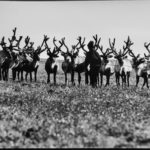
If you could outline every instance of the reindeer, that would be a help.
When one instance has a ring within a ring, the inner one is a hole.
[[[49,48],[48,44],[47,44],[45,40],[45,42],[47,50],[47,55],[50,57],[46,60],[45,65],[45,69],[47,73],[48,78],[47,79],[47,83],[51,82],[50,81],[50,73],[53,73],[54,84],[56,84],[56,77],[58,65],[56,63],[55,59],[57,58],[60,51],[61,46],[62,48],[63,43],[60,43],[62,44],[58,47],[55,42],[56,42],[55,36],[53,39],[53,43],[55,46],[53,49],[53,51],[49,50],[52,48]]]
[[[131,49],[129,50],[129,54],[132,58],[132,60],[133,64],[132,64],[136,74],[136,87],[138,87],[139,79],[141,76],[144,80],[143,84],[142,86],[142,90],[143,88],[146,83],[147,88],[149,88],[148,82],[147,63],[145,59],[141,57],[140,58],[140,54],[136,55],[133,53]],[[145,46],[147,48],[148,48],[146,44]]]
[[[25,63],[29,61],[33,61],[32,60],[28,55],[30,54],[26,54],[29,52],[26,50],[30,50],[30,52],[32,48],[33,50],[33,44],[35,43],[31,42],[30,41],[30,40],[29,36],[27,36],[24,41],[25,41],[25,46],[22,48],[21,49],[18,43],[17,48],[18,49],[13,49],[18,52],[19,52],[18,57],[17,55],[17,59],[15,63],[12,68],[13,81],[14,80],[16,79],[16,74],[17,72],[18,80],[20,80],[19,76],[21,71],[21,81],[23,81],[23,70],[22,68]],[[29,45],[30,44],[30,47]]]
[[[27,82],[27,77],[29,72],[30,74],[30,81],[32,81],[32,72],[34,72],[34,78],[36,83],[37,77],[37,70],[39,66],[40,57],[39,56],[42,52],[46,50],[46,48],[42,49],[42,47],[46,40],[48,40],[48,39],[44,37],[44,39],[40,47],[39,45],[36,50],[32,49],[32,52],[30,48],[29,50],[30,51],[26,50],[30,55],[33,60],[31,61],[26,61],[23,65],[21,69],[26,72],[25,78]]]
[[[100,71],[101,83],[101,87],[103,83],[103,75],[105,75],[107,80],[106,79],[106,83],[105,86],[109,85],[110,76],[114,74],[114,59],[110,59],[114,56],[110,54],[114,53],[111,51],[110,50],[108,47],[104,53],[103,48],[103,46],[98,45],[98,47],[102,54],[99,56],[103,59],[101,61]]]
[[[16,27],[13,31],[13,35],[11,39],[8,39],[10,43],[11,44],[7,47],[5,42],[4,41],[5,38],[3,37],[0,45],[2,46],[3,50],[2,49],[1,54],[0,61],[1,59],[0,68],[0,80],[1,78],[1,74],[2,72],[3,80],[9,81],[8,80],[9,67],[10,68],[11,68],[15,62],[15,61],[17,57],[15,53],[13,51],[16,46],[17,48],[17,46],[20,42],[22,38],[22,36],[19,37],[19,40],[16,39],[16,29],[17,29]],[[14,40],[15,41],[17,42],[16,45],[13,45]]]
[[[61,51],[61,55],[64,57],[64,61],[62,63],[62,69],[65,75],[65,83],[66,85],[68,81],[67,78],[67,73],[70,73],[71,75],[71,79],[72,85],[75,85],[74,79],[75,65],[75,60],[78,55],[79,51],[79,47],[78,49],[77,46],[78,48],[79,42],[75,45],[72,46],[72,50],[70,52],[68,47],[65,43],[65,38],[63,38],[62,41],[59,42],[62,43],[65,47],[67,51],[68,52],[65,52]],[[70,57],[70,61],[69,59]],[[76,50],[77,49],[77,52]]]
[[[127,59],[126,53],[127,54],[131,45],[133,45],[133,43],[131,41],[129,35],[127,41],[124,41],[126,45],[124,46],[123,47],[123,52],[120,48],[120,50],[118,53],[114,47],[115,43],[115,39],[114,39],[112,44],[109,38],[109,40],[110,48],[115,56],[114,58],[116,58],[115,70],[116,82],[117,86],[120,85],[120,84],[119,80],[121,75],[122,80],[122,87],[125,83],[126,86],[126,79],[127,77],[128,87],[129,85],[129,81],[130,73],[132,70],[132,66],[130,61],[131,60]]]
[[[88,84],[89,83],[88,79],[89,73],[88,68],[89,67],[85,68],[85,57],[83,61],[83,59],[81,60],[77,55],[77,58],[75,60],[75,66],[74,71],[78,73],[78,83],[80,86],[81,80],[81,73],[85,72],[85,84]],[[80,35],[77,40],[78,40],[80,44],[80,48],[78,48],[78,51],[81,47],[83,50],[86,57],[86,54],[87,52],[84,47],[85,46],[84,42],[85,44],[85,37],[81,43],[81,41],[82,39]]]

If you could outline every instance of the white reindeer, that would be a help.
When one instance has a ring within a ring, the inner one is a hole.
[[[133,43],[131,41],[129,35],[127,41],[124,41],[126,45],[124,46],[123,47],[123,52],[121,49],[118,53],[114,47],[115,43],[115,39],[114,39],[112,44],[109,38],[110,48],[111,49],[115,56],[114,58],[116,59],[115,66],[114,70],[115,69],[116,82],[117,86],[120,85],[119,80],[121,75],[122,81],[122,87],[125,83],[126,86],[126,79],[127,77],[127,82],[129,87],[129,81],[130,73],[132,70],[132,66],[131,61],[126,57],[128,56],[126,56],[128,52],[131,45],[133,45]]]

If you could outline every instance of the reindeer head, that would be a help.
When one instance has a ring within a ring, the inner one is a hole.
[[[110,38],[109,41],[110,49],[113,53],[115,55],[114,58],[116,58],[119,62],[120,65],[123,65],[123,60],[126,56],[126,54],[127,54],[129,50],[131,45],[133,45],[133,43],[131,41],[129,35],[127,41],[125,41],[123,42],[127,45],[123,46],[123,52],[120,48],[120,50],[118,53],[114,47],[115,43],[115,38],[111,44]]]
[[[61,54],[67,62],[67,57],[70,57],[71,58],[71,62],[74,63],[75,59],[78,55],[79,51],[79,46],[78,48],[79,42],[78,40],[78,43],[76,45],[72,45],[72,48],[70,52],[69,49],[67,45],[65,43],[65,37],[64,39],[63,37],[62,42],[59,43],[62,43],[64,45],[67,51],[68,52],[63,52],[62,50]],[[68,58],[68,60],[69,60],[69,59]]]
[[[100,39],[99,42],[97,45],[98,49],[100,50],[102,54],[100,55],[103,59],[103,61],[105,64],[108,63],[108,58],[114,57],[112,56],[114,55],[110,55],[113,53],[110,48],[107,48],[104,52],[103,50],[103,46],[101,45],[100,47]]]
[[[133,66],[133,68],[137,69],[139,65],[145,62],[145,59],[140,57],[140,54],[136,55],[133,53],[131,49],[129,49],[129,54],[132,58]]]
[[[55,58],[60,57],[58,55],[61,50],[61,48],[63,44],[60,42],[58,43],[60,43],[59,47],[56,43],[57,40],[56,40],[54,36],[53,41],[54,47],[52,52],[51,49],[48,45],[46,41],[45,42],[46,47],[47,51],[47,55],[48,55],[50,60],[53,62],[55,61]]]

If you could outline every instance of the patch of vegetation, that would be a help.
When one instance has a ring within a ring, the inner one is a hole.
[[[42,64],[39,69],[38,74],[38,80],[36,83],[13,81],[11,79],[7,82],[0,81],[0,147],[3,148],[77,148],[86,148],[94,147],[105,148],[109,147],[118,148],[136,148],[149,147],[150,141],[150,121],[149,117],[150,113],[150,99],[149,97],[150,93],[148,89],[140,90],[141,82],[138,89],[134,87],[135,84],[134,73],[132,74],[130,82],[130,87],[118,88],[115,84],[114,75],[111,79],[111,85],[107,87],[92,88],[88,85],[84,85],[84,78],[82,77],[82,86],[64,86],[64,74],[57,74],[57,85],[53,85],[53,80],[50,84],[46,84],[46,74],[44,70],[44,64]],[[77,76],[75,79],[77,85]]]

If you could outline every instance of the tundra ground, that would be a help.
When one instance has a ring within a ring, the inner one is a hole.
[[[150,92],[148,88],[140,89],[143,79],[140,79],[139,87],[135,89],[135,78],[134,71],[132,72],[130,80],[130,87],[116,88],[114,74],[110,80],[111,84],[109,87],[93,88],[84,84],[84,77],[82,74],[82,85],[71,86],[71,82],[69,82],[69,86],[64,86],[64,75],[60,73],[57,76],[57,85],[53,85],[53,77],[51,74],[51,84],[46,84],[47,76],[44,67],[44,63],[40,63],[37,77],[38,81],[36,82],[26,82],[12,81],[11,72],[10,77],[8,82],[0,81],[0,148],[87,148],[93,147],[100,148],[141,148],[150,147]],[[75,76],[77,85],[77,73]],[[70,76],[68,76],[68,77],[70,81]]]

